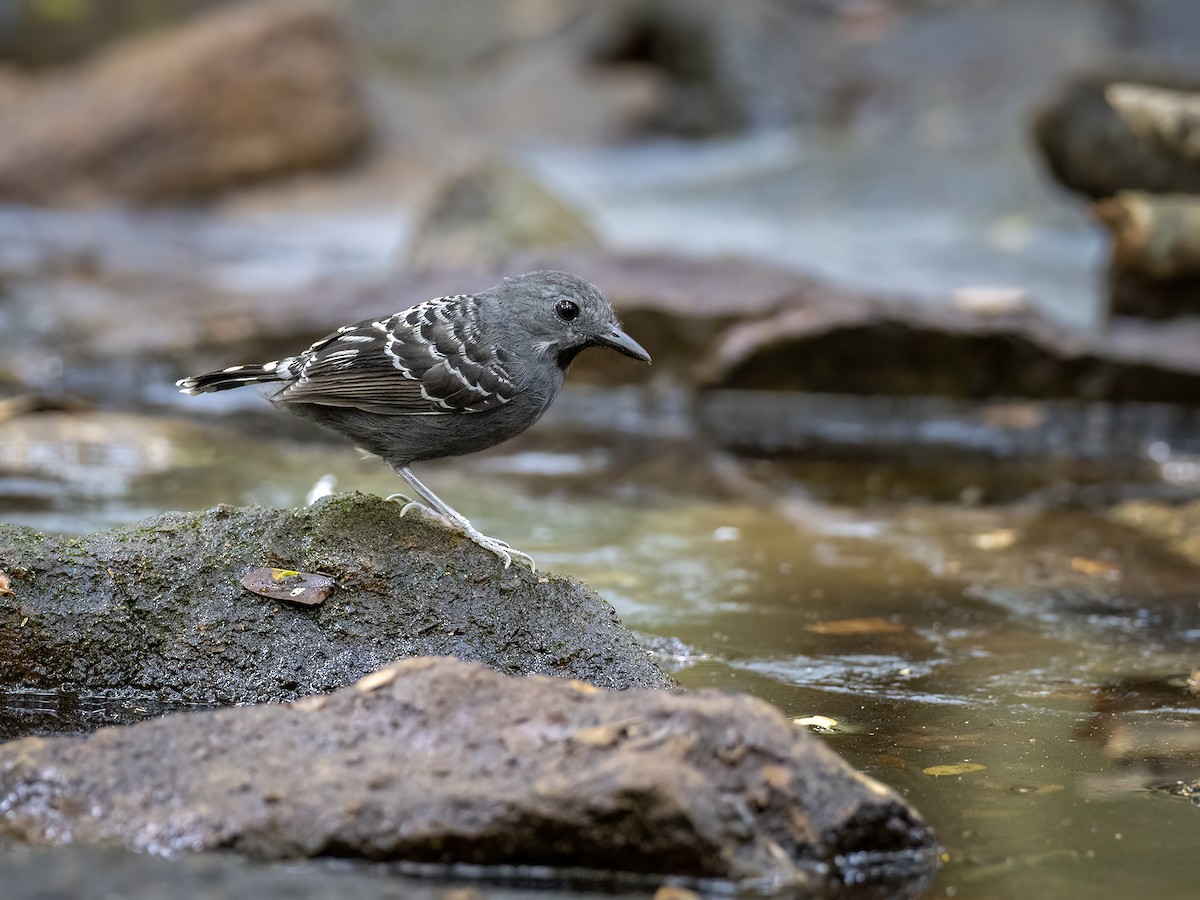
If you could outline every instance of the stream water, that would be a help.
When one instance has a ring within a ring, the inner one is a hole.
[[[848,761],[903,792],[934,825],[946,852],[932,895],[967,897],[1125,897],[1151,886],[1157,897],[1191,897],[1196,873],[1188,838],[1200,812],[1178,785],[1196,777],[1196,752],[1184,738],[1200,717],[1200,700],[1187,688],[1200,626],[1196,569],[1112,518],[1113,496],[1093,493],[1096,483],[1121,484],[1123,498],[1161,494],[1166,454],[1089,466],[971,458],[956,464],[754,460],[706,450],[696,437],[626,409],[605,432],[585,434],[570,426],[593,393],[568,391],[544,424],[506,449],[423,467],[422,476],[482,528],[533,554],[543,568],[580,577],[611,601],[627,624],[644,635],[683,685],[749,691],[812,723]],[[249,433],[171,416],[49,413],[6,422],[0,485],[2,517],[50,531],[87,532],[171,508],[200,508],[217,503],[299,505],[322,475],[335,476],[338,489],[389,493],[397,484],[385,467],[338,444],[270,440],[261,426]],[[8,698],[6,713],[32,721],[55,705],[44,698]],[[72,722],[107,715],[83,705],[68,711]],[[1175,470],[1174,492],[1192,491]]]

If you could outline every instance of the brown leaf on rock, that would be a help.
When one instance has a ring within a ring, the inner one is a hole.
[[[334,579],[328,576],[270,567],[258,567],[251,570],[244,575],[241,581],[242,586],[252,593],[269,598],[305,605],[319,605],[327,599],[335,583]]]
[[[13,596],[14,594],[10,587],[10,580],[8,574],[2,570],[0,570],[0,596]]]

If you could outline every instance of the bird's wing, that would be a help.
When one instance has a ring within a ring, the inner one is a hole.
[[[304,353],[278,363],[289,382],[271,398],[277,402],[353,407],[385,415],[450,414],[486,411],[508,403],[516,392],[505,351],[488,342],[481,333],[474,298],[461,295],[428,301],[384,319],[368,320],[344,327],[314,344]]]

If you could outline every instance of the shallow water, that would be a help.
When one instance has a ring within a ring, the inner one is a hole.
[[[1126,496],[1161,492],[1161,469],[1143,464],[1097,469],[1060,463],[1042,479],[1010,472],[1019,465],[978,459],[932,471],[915,464],[821,461],[754,461],[701,451],[684,435],[657,438],[634,413],[609,410],[618,424],[602,435],[572,432],[569,396],[560,415],[504,451],[421,467],[428,483],[482,528],[533,554],[541,567],[581,577],[611,601],[627,624],[645,634],[683,685],[751,691],[796,717],[828,717],[824,738],[852,763],[903,792],[933,824],[947,852],[933,895],[976,897],[1124,896],[1151,886],[1157,896],[1188,896],[1196,878],[1187,838],[1200,811],[1168,786],[1200,775],[1195,737],[1200,701],[1186,686],[1200,632],[1200,589],[1196,569],[1151,540],[1111,521],[1108,504],[1088,491],[1098,481],[1120,479]],[[2,518],[53,531],[85,532],[172,508],[201,508],[218,502],[299,505],[322,475],[336,476],[338,490],[393,491],[397,481],[382,465],[338,444],[271,441],[269,411],[254,435],[178,419],[92,414],[34,414],[7,423],[0,472]],[[40,714],[95,726],[112,712],[43,698],[8,699],[5,713],[32,721]],[[965,763],[974,771],[936,776],[928,769]]]

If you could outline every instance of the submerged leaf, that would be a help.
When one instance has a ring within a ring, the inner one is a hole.
[[[837,620],[814,623],[806,626],[806,630],[816,634],[833,635],[854,635],[858,634],[901,633],[906,630],[902,624],[880,617],[866,617],[861,618]]]
[[[922,769],[923,774],[929,775],[935,777],[951,776],[967,774],[985,770],[987,766],[977,763],[960,763],[956,764],[942,765],[933,766]]]

